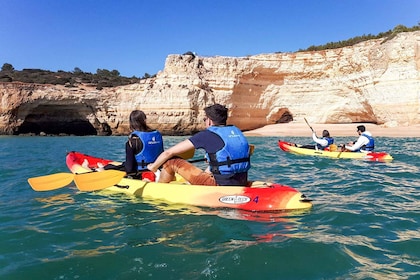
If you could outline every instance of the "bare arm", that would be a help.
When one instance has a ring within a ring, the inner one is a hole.
[[[166,161],[175,156],[188,151],[195,148],[194,147],[193,143],[188,139],[185,140],[175,145],[161,153],[157,159],[156,158],[155,162],[151,163],[147,166],[148,169],[154,172],[156,172],[160,166],[164,164]]]

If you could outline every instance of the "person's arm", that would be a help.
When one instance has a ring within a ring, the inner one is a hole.
[[[315,131],[312,135],[313,141],[314,141],[319,144],[323,147],[329,146],[328,145],[328,141],[326,139],[318,138],[317,137],[315,133]]]
[[[162,165],[168,160],[173,157],[177,155],[188,151],[192,149],[194,149],[194,145],[192,143],[189,139],[187,139],[181,142],[162,152],[156,160],[152,163],[147,166],[147,168],[151,171],[156,172],[161,165]]]
[[[125,147],[126,154],[125,169],[126,173],[133,173],[137,172],[137,163],[135,157],[135,152],[133,148],[129,145],[129,141],[127,141]]]
[[[352,145],[345,145],[346,150],[355,151],[359,149],[364,145],[366,145],[369,141],[369,139],[364,136],[360,136],[356,142]]]

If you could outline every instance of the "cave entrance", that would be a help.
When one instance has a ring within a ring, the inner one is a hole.
[[[78,136],[91,135],[98,135],[97,131],[93,125],[89,121],[86,116],[93,113],[88,107],[86,107],[71,105],[41,105],[30,111],[30,113],[25,118],[21,126],[20,125],[14,134],[34,134],[38,135],[42,133],[53,135],[74,135]]]
[[[284,108],[282,108],[277,112],[276,116],[276,120],[275,123],[277,124],[284,123],[288,123],[292,121],[293,121],[293,116],[288,109]]]

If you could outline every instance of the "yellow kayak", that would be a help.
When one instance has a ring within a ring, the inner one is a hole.
[[[327,149],[328,150],[318,150],[314,149],[302,148],[297,145],[293,143],[288,142],[279,140],[278,143],[280,149],[286,152],[290,152],[295,154],[316,156],[334,158],[359,159],[371,161],[381,161],[379,162],[390,161],[394,158],[389,154],[385,152],[351,152],[341,151],[335,150],[335,151]]]
[[[82,190],[97,190],[101,189],[114,192],[125,193],[142,197],[166,201],[172,203],[207,207],[222,208],[231,208],[252,211],[267,211],[290,210],[307,209],[312,207],[311,200],[307,199],[303,194],[292,187],[270,182],[256,181],[249,182],[249,185],[245,187],[237,186],[213,186],[191,185],[180,177],[176,181],[169,183],[161,183],[123,177],[117,184],[110,185],[106,185],[107,177],[108,176],[113,176],[120,171],[111,170],[92,173],[92,169],[104,166],[114,161],[91,156],[77,152],[69,152],[66,157],[66,163],[68,167],[73,174],[82,174],[77,176],[77,180],[84,179],[81,181],[75,181],[78,188]],[[101,176],[104,184],[100,186]]]

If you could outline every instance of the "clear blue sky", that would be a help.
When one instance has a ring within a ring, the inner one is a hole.
[[[118,70],[122,76],[142,76],[146,73],[154,74],[163,69],[166,57],[170,54],[182,54],[188,51],[192,51],[204,56],[230,56],[237,57],[264,53],[291,52],[314,45],[321,45],[367,34],[375,35],[389,30],[400,24],[410,27],[417,25],[420,21],[420,0],[254,0],[194,0],[114,0],[0,0],[0,65],[11,63],[17,71],[26,68],[36,68],[54,71],[73,71],[76,66],[86,72],[96,73],[96,69]]]

